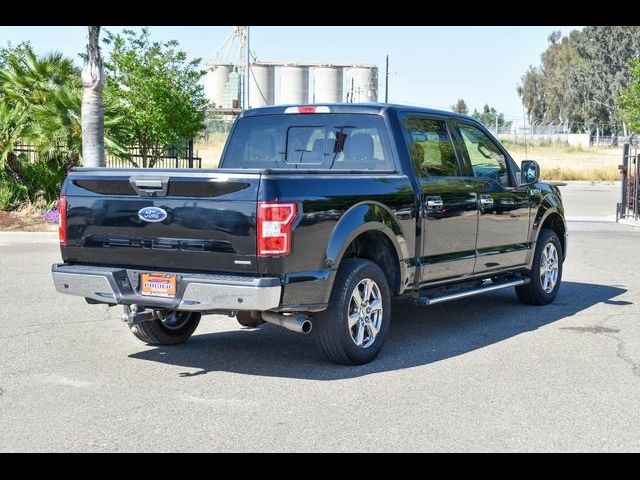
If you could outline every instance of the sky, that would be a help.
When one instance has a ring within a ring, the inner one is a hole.
[[[385,55],[390,54],[389,102],[424,106],[448,110],[459,98],[463,98],[472,112],[487,103],[503,113],[506,119],[522,119],[522,104],[516,92],[516,87],[529,66],[538,64],[542,53],[548,45],[547,37],[553,30],[560,30],[563,35],[581,27],[557,26],[481,27],[389,27],[253,26],[250,31],[251,48],[260,61],[363,63],[373,63],[379,67],[379,100],[384,101],[384,73]],[[28,39],[38,53],[57,50],[81,60],[76,55],[83,50],[86,42],[86,27],[0,27],[0,46]],[[231,32],[232,26],[197,27],[151,26],[152,40],[176,39],[189,56],[208,59]],[[124,27],[102,27],[115,33]]]

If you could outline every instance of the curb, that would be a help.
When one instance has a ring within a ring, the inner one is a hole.
[[[58,232],[33,232],[11,231],[9,232],[0,232],[0,246],[22,243],[33,244],[41,244],[58,243]]]
[[[616,215],[610,215],[608,216],[570,216],[566,217],[566,222],[595,222],[612,223],[616,223]]]
[[[621,224],[637,228],[640,228],[640,220],[636,220],[623,218],[618,221],[619,224]]]

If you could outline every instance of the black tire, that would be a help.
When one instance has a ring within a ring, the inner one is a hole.
[[[563,256],[562,245],[558,236],[553,230],[547,229],[542,229],[539,235],[535,250],[531,273],[531,279],[530,283],[516,287],[516,293],[521,302],[530,305],[545,305],[551,303],[556,297],[560,287],[562,277],[563,263]],[[543,280],[541,270],[541,265],[544,249],[551,243],[557,252],[557,280],[552,290],[546,292],[543,286]]]
[[[328,310],[314,315],[314,336],[319,347],[328,359],[336,363],[348,365],[360,365],[372,361],[378,354],[383,345],[390,325],[391,313],[391,294],[386,277],[378,265],[368,260],[348,259],[342,262],[335,279]],[[359,322],[349,329],[349,309],[355,305],[351,299],[356,287],[363,288],[367,285],[371,285],[371,292],[377,292],[368,297],[372,304],[376,303],[375,307],[366,307],[353,313],[365,322],[369,319],[367,325]],[[378,298],[381,302],[381,312],[376,316]],[[372,325],[378,331],[377,335],[372,335]],[[358,336],[359,329],[364,330],[363,337]],[[357,346],[355,342],[360,340],[363,346]],[[373,285],[366,281],[373,281]]]
[[[173,345],[183,343],[189,339],[196,329],[199,323],[202,314],[198,312],[172,312],[173,317],[168,319],[166,324],[162,321],[158,319],[137,324],[129,327],[134,336],[143,342],[150,345]],[[169,326],[172,319],[175,327]],[[125,313],[129,313],[128,307],[125,307]]]
[[[236,319],[240,325],[249,328],[256,328],[260,325],[266,322],[260,317],[260,312],[252,311],[239,311],[236,315]]]

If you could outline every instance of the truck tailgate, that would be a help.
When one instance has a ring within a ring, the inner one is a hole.
[[[76,169],[69,173],[62,193],[67,199],[67,245],[62,250],[64,262],[137,267],[156,269],[222,271],[257,273],[256,250],[256,205],[261,173],[235,173],[231,172],[123,169]],[[155,208],[140,212],[149,206]]]

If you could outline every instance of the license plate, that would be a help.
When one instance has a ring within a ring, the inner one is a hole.
[[[175,297],[176,293],[176,286],[177,284],[175,275],[171,275],[159,273],[142,273],[140,280],[140,294],[143,295],[161,297]]]

